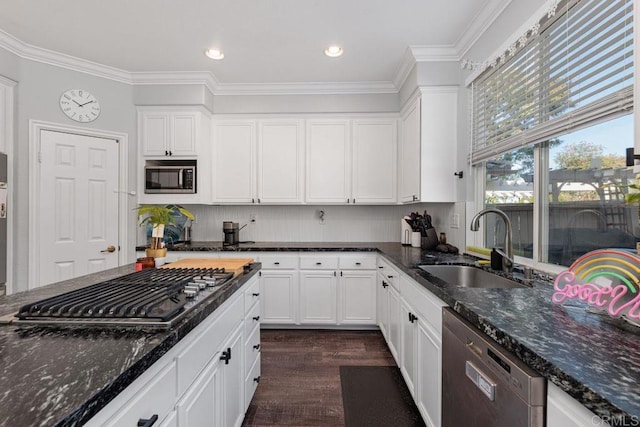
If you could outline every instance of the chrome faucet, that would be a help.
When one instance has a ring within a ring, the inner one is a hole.
[[[504,221],[505,225],[504,252],[500,249],[495,249],[502,257],[502,270],[509,273],[512,269],[514,264],[514,259],[512,241],[512,226],[509,217],[501,210],[494,208],[487,208],[477,213],[472,219],[470,229],[472,231],[478,231],[479,227],[480,217],[491,212],[497,214]]]

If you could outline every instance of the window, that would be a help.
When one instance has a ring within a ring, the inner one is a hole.
[[[541,20],[539,31],[517,49],[506,54],[502,63],[484,72],[472,85],[473,135],[471,161],[484,176],[484,204],[504,211],[512,218],[514,254],[540,262],[567,266],[584,253],[605,247],[634,248],[640,237],[637,206],[625,205],[624,196],[634,177],[631,169],[625,166],[625,148],[633,146],[632,90],[633,70],[633,13],[631,0],[566,0],[559,3],[557,15]],[[504,224],[496,218],[485,216],[484,240],[487,247],[502,246]]]

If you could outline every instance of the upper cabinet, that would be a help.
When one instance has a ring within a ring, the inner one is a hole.
[[[256,122],[252,120],[215,120],[213,127],[213,154],[211,162],[213,181],[213,203],[256,203]]]
[[[396,178],[397,174],[397,121],[393,119],[370,119],[368,120],[355,120],[353,124],[352,197],[354,203],[379,204],[392,204],[397,202],[396,192],[397,186]]]
[[[456,176],[457,130],[457,109],[458,87],[420,87],[419,96],[404,108],[401,117],[400,142],[400,173],[399,198],[402,203],[419,202],[456,202]]]
[[[260,120],[258,124],[258,165],[257,195],[258,203],[298,204],[303,202],[304,128],[302,120]]]
[[[297,204],[303,201],[302,171],[303,161],[303,122],[299,120],[215,120],[213,128],[214,139],[212,160],[213,174],[213,203],[248,204]]]
[[[311,203],[350,203],[351,197],[350,188],[351,184],[350,167],[351,156],[350,145],[350,120],[327,120],[315,119],[307,121],[306,161],[306,202]]]
[[[176,111],[172,109],[150,107],[138,109],[140,136],[143,156],[166,157],[194,156],[198,155],[202,113],[198,111]]]
[[[369,204],[396,204],[397,121],[394,119],[324,120],[317,119],[307,121],[306,203]]]

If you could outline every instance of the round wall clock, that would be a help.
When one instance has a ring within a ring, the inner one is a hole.
[[[66,91],[61,95],[59,103],[63,113],[73,120],[80,122],[90,122],[98,118],[101,111],[100,105],[96,97],[91,93],[81,89],[71,89]]]

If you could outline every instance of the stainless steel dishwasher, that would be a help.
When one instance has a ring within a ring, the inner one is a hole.
[[[499,427],[544,426],[545,422],[546,380],[535,372],[477,331],[474,327],[449,308],[443,308],[442,366],[442,427],[475,426],[479,427],[492,426]]]

